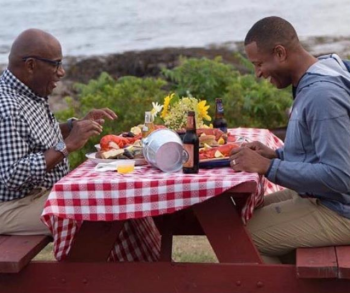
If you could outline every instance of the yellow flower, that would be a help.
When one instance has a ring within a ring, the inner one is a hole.
[[[173,98],[174,97],[174,93],[170,95],[169,95],[164,98],[164,101],[163,110],[161,114],[161,118],[163,118],[163,120],[166,116],[167,115],[170,102]]]
[[[203,100],[199,102],[197,107],[198,109],[198,115],[199,117],[208,121],[211,121],[211,117],[208,114],[208,110],[210,106],[208,105],[206,105],[206,101],[204,100]]]

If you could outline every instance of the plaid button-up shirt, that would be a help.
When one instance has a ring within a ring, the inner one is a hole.
[[[59,141],[63,139],[58,122],[49,108],[47,97],[41,97],[36,95],[25,85],[14,76],[9,70],[5,70],[0,79],[0,202],[8,201],[24,197],[30,193],[36,187],[43,187],[50,188],[69,171],[68,162],[66,158],[48,172],[46,170],[46,162],[44,156],[44,152],[48,149],[56,145]]]

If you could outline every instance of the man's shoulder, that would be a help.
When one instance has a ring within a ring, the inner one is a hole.
[[[2,81],[0,81],[0,113],[1,117],[8,115],[14,111],[14,110],[18,109],[19,105],[18,97],[15,90],[8,85]]]

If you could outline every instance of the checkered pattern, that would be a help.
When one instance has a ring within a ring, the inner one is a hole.
[[[59,140],[63,140],[58,122],[50,111],[47,98],[37,96],[26,86],[17,79],[9,70],[5,70],[0,79],[0,202],[7,201],[23,197],[30,193],[34,187],[43,187],[50,188],[61,178],[69,172],[68,163],[66,159],[60,163],[50,172],[46,172],[46,163],[44,155],[45,151],[56,144]]]
[[[258,185],[257,189],[248,200],[242,214],[242,219],[246,222],[251,216],[254,208],[263,201],[263,194],[279,190],[279,187],[270,183],[264,178],[254,173],[236,172],[229,168],[201,169],[198,174],[184,174],[180,172],[168,174],[149,166],[142,167],[131,173],[122,175],[112,171],[106,172],[94,172],[94,163],[87,161],[54,185],[44,209],[42,219],[51,230],[54,236],[55,255],[58,260],[63,259],[68,253],[72,240],[82,221],[109,221],[130,219],[122,232],[110,257],[111,260],[124,261],[136,260],[141,261],[150,261],[159,259],[160,237],[151,217],[175,212],[220,194],[241,183],[254,180]],[[258,140],[273,148],[281,146],[281,141],[267,130],[238,128],[229,130],[232,135],[244,136],[250,140]]]

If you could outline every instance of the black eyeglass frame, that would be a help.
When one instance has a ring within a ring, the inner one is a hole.
[[[27,61],[26,60],[31,58],[34,59],[48,63],[55,66],[56,68],[56,72],[58,71],[59,67],[63,66],[62,65],[62,61],[60,60],[61,61],[56,60],[52,60],[40,57],[34,56],[26,56],[22,58],[23,61]]]

